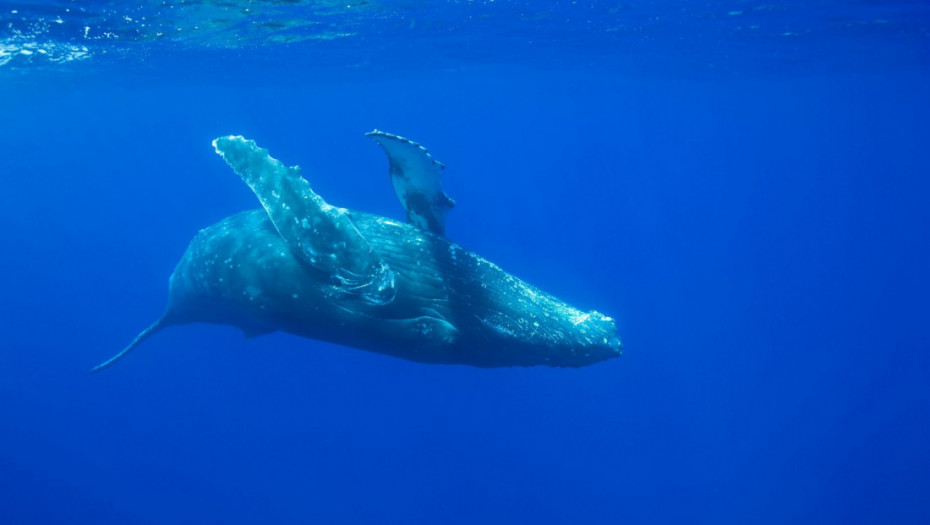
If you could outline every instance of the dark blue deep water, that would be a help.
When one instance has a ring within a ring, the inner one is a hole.
[[[0,2],[0,498],[1,524],[309,524],[930,523],[930,6],[921,0],[659,1],[311,1],[181,0],[123,1]],[[116,352],[162,312],[173,267],[197,230],[258,203],[211,148],[212,138],[232,133],[251,137],[288,164],[300,164],[316,191],[333,204],[402,219],[381,149],[362,135],[375,127],[420,141],[445,165],[444,186],[457,203],[448,220],[448,237],[574,305],[614,316],[624,343],[623,357],[580,369],[522,368],[489,369],[420,364],[278,333],[247,340],[233,327],[200,324],[165,329],[112,369],[91,375],[88,369]]]

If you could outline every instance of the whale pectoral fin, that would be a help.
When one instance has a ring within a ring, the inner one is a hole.
[[[444,235],[447,212],[454,206],[454,201],[443,192],[441,185],[441,174],[444,166],[433,158],[425,148],[417,143],[405,138],[377,130],[365,134],[381,146],[389,157],[391,180],[396,193],[406,211],[408,223],[416,226],[423,230]]]
[[[376,304],[381,304],[391,301],[394,295],[394,274],[359,232],[345,210],[328,204],[312,190],[308,181],[301,176],[299,167],[287,167],[254,142],[239,136],[226,136],[212,141],[216,151],[255,193],[278,232],[298,259],[318,270],[328,273],[345,293]]]

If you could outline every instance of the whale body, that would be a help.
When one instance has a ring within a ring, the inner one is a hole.
[[[197,233],[169,279],[169,298],[164,314],[118,354],[94,368],[94,372],[110,366],[151,335],[168,326],[199,322],[232,325],[251,337],[278,331],[425,363],[459,364],[487,367],[544,365],[576,368],[619,356],[622,348],[613,319],[595,311],[583,312],[507,273],[498,266],[450,241],[444,234],[445,217],[454,202],[441,190],[440,177],[443,166],[420,145],[405,138],[375,130],[368,134],[388,152],[392,184],[407,213],[407,223],[362,212],[333,207],[314,192],[298,167],[287,167],[251,141],[235,135],[215,139],[214,148],[254,191],[263,207],[230,216]]]

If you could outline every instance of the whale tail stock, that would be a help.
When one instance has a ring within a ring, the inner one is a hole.
[[[166,319],[164,315],[157,320],[138,334],[125,348],[115,355],[107,360],[99,364],[92,369],[91,373],[98,372],[109,367],[132,351],[138,345],[152,335],[167,326]]]

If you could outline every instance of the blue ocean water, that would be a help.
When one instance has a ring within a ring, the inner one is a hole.
[[[930,7],[923,1],[528,1],[344,2],[213,0],[0,2],[0,222],[5,225],[0,282],[0,524],[462,523],[927,523],[930,519],[930,259]],[[120,349],[163,311],[168,277],[194,233],[233,213],[258,206],[254,197],[213,151],[211,139],[234,132],[254,139],[288,164],[300,164],[316,191],[334,204],[401,219],[383,152],[362,135],[375,127],[420,141],[447,166],[442,183],[457,203],[447,222],[448,237],[574,305],[614,316],[624,343],[623,357],[580,369],[520,368],[489,369],[419,364],[279,333],[247,340],[231,326],[193,325],[165,329],[113,368],[92,376],[88,370]]]

